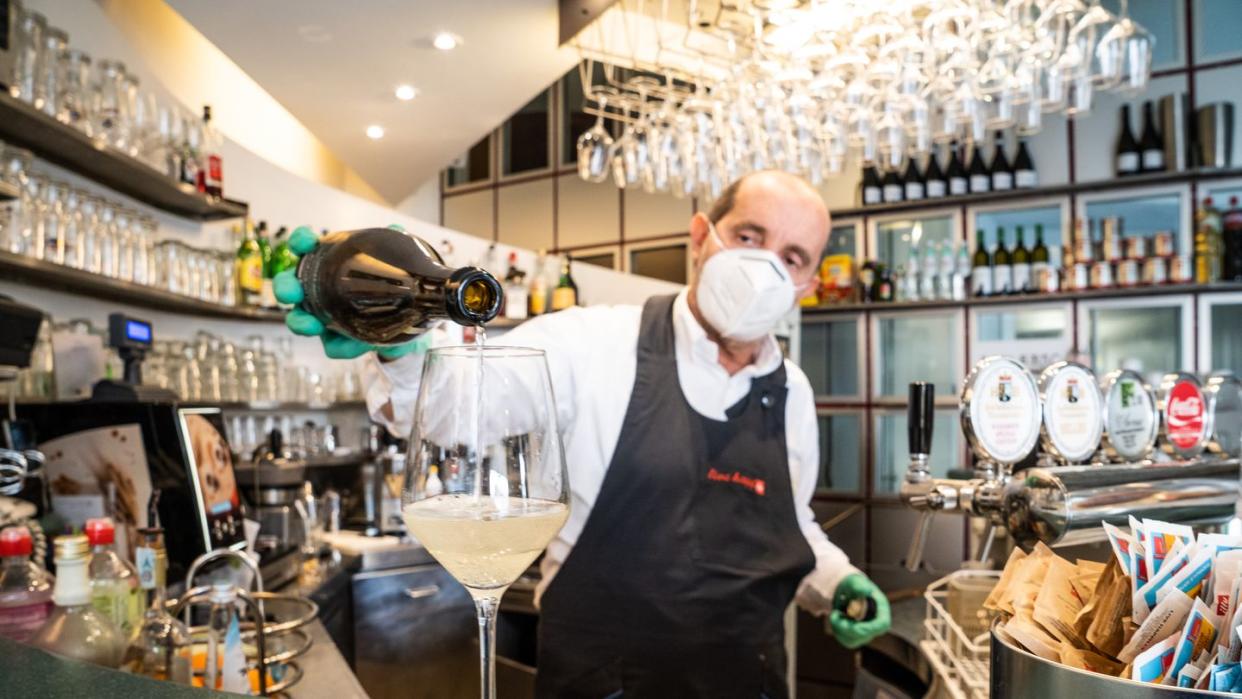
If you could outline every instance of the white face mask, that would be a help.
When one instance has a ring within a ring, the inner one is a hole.
[[[717,233],[713,224],[709,223],[711,234],[722,249],[706,260],[700,273],[696,294],[697,305],[705,321],[723,337],[742,342],[754,341],[771,332],[782,317],[792,309],[796,300],[797,290],[785,266],[773,251],[755,248],[727,248]]]

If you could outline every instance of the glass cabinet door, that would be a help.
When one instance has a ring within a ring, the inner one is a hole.
[[[1189,210],[1186,205],[1189,199],[1189,191],[1186,186],[1171,188],[1162,188],[1119,196],[1113,193],[1085,195],[1079,199],[1080,215],[1085,217],[1091,227],[1089,231],[1095,241],[1101,239],[1100,222],[1103,218],[1114,217],[1119,218],[1122,237],[1150,237],[1159,232],[1173,232],[1177,248],[1175,253],[1184,256],[1192,254],[1192,243],[1189,229],[1191,218]]]
[[[905,399],[908,395],[908,383],[915,381],[934,382],[937,396],[957,396],[963,372],[963,351],[962,314],[959,310],[877,313],[873,318],[876,351],[875,356],[874,396],[880,398]]]
[[[799,364],[807,376],[817,399],[829,400],[845,398],[860,399],[863,392],[862,387],[860,314],[831,320],[807,320],[802,323]]]
[[[841,254],[849,254],[857,260],[861,255],[859,236],[860,223],[856,221],[840,221],[833,223],[827,245],[824,252],[824,257]]]
[[[1168,371],[1180,370],[1193,371],[1194,358],[1191,351],[1192,310],[1190,296],[1174,296],[1156,299],[1120,300],[1081,302],[1079,306],[1079,347],[1089,354],[1093,368],[1098,375],[1123,367],[1138,371],[1150,380]]]
[[[982,358],[994,355],[1003,355],[1015,358],[1033,371],[1039,371],[1048,365],[1067,357],[1072,350],[1074,342],[1071,304],[1066,303],[989,306],[971,309],[971,326],[970,361],[972,366]]]
[[[1003,230],[1007,249],[1015,250],[1019,229],[1022,235],[1022,244],[1029,251],[1033,250],[1036,244],[1037,227],[1042,233],[1042,241],[1049,254],[1049,263],[1056,268],[1062,267],[1063,223],[1067,217],[1068,207],[1063,208],[1060,203],[1018,209],[980,209],[972,211],[970,224],[966,232],[972,252],[977,245],[978,233],[982,231],[985,249],[992,253],[997,249],[998,232]]]
[[[921,218],[905,218],[878,220],[874,223],[874,242],[871,257],[878,260],[891,269],[906,263],[910,256],[912,249],[917,246],[922,250],[929,244],[940,243],[951,243],[958,239],[955,233],[958,217],[954,214],[945,213]]]
[[[1204,374],[1219,371],[1230,371],[1242,374],[1242,293],[1210,294],[1200,297],[1199,327],[1200,339],[1200,372]]]
[[[862,488],[863,456],[863,413],[859,411],[843,411],[821,410],[818,417],[819,427],[820,466],[817,490],[842,493],[860,493]]]
[[[903,408],[875,412],[873,433],[874,475],[873,488],[876,495],[892,495],[897,493],[904,478],[909,460],[907,433],[907,411]],[[946,477],[950,469],[960,468],[962,464],[961,431],[957,409],[936,410],[933,429],[932,452],[930,456],[930,472],[937,477]]]

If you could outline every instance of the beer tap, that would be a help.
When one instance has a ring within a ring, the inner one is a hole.
[[[926,382],[912,382],[909,386],[909,399],[907,433],[910,459],[905,479],[900,490],[900,497],[906,505],[918,511],[920,515],[906,558],[906,568],[913,572],[920,567],[923,552],[934,514],[938,511],[957,509],[959,498],[958,482],[935,478],[931,475],[929,467],[934,421],[934,385]]]

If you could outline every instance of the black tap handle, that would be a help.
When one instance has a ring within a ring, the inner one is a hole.
[[[909,386],[908,441],[908,450],[911,455],[921,454],[928,456],[931,452],[934,412],[934,384],[926,382],[911,382]]]

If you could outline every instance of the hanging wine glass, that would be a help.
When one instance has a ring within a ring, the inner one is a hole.
[[[613,146],[613,140],[604,123],[604,118],[609,100],[616,95],[616,91],[608,87],[597,87],[592,92],[590,97],[596,101],[598,113],[595,124],[578,138],[576,145],[578,170],[579,175],[583,180],[596,183],[604,181],[608,177],[610,152]]]

